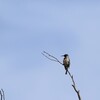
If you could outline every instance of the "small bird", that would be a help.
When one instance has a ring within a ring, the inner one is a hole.
[[[70,66],[70,59],[68,54],[64,54],[63,57],[64,55],[63,64],[66,71],[65,74],[67,74],[68,70],[68,69]]]

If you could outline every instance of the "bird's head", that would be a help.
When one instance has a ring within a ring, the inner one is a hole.
[[[69,54],[65,54],[61,56],[67,57],[68,55]]]

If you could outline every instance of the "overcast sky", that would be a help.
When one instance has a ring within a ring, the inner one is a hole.
[[[71,65],[69,70],[74,76],[76,83],[77,87],[80,91],[81,96],[83,100],[100,100],[100,78],[99,80],[100,72],[100,5],[99,1],[94,0],[90,1],[85,1],[87,0],[82,1],[56,0],[13,0],[0,0],[0,88],[3,88],[5,92],[6,100],[73,100],[77,100],[77,96],[73,89],[71,85],[72,83],[69,76],[64,74],[65,72],[64,67],[58,63],[50,61],[44,57],[41,53],[44,50],[58,58],[61,62],[63,58],[62,59],[61,55],[67,53],[69,54],[71,61]]]

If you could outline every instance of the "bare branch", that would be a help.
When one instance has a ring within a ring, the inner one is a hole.
[[[53,61],[58,62],[54,59],[52,59],[48,57],[48,56],[43,53],[41,54],[43,55],[50,60]]]
[[[60,63],[62,65],[63,65],[57,58],[44,51],[43,51],[42,55],[43,55],[50,60],[53,61]]]
[[[79,100],[81,100],[81,98],[79,90],[77,90],[76,85],[74,79],[72,74],[71,76],[71,74],[68,70],[68,73],[71,79],[73,84],[72,85],[73,88],[77,95]],[[42,55],[49,59],[49,60],[57,62],[61,64],[62,65],[64,64],[62,63],[55,57],[48,53],[44,51],[43,51]]]
[[[3,100],[5,100],[5,94],[3,89],[1,89],[3,97]]]
[[[2,94],[0,90],[0,100],[2,100]]]
[[[0,92],[0,100],[5,100],[5,97],[3,89],[1,89]]]
[[[74,79],[72,74],[71,76],[71,74],[68,70],[68,72],[73,84],[72,85],[73,88],[77,94],[79,100],[81,100],[81,96],[80,95],[79,90],[76,89],[76,85]]]

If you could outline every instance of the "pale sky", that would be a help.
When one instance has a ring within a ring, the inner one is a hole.
[[[100,82],[99,78],[100,74],[100,33],[100,2],[95,0],[89,1],[84,1],[86,0],[81,1],[75,0],[77,1],[61,0],[30,0],[0,0],[0,70],[0,86],[5,92],[6,100],[78,100],[76,94],[73,89],[71,85],[72,83],[69,76],[65,75],[65,71],[63,66],[58,63],[50,61],[44,57],[41,53],[44,50],[58,58],[61,62],[63,58],[60,56],[68,52],[71,60],[71,65],[69,70],[74,76],[77,87],[80,91],[81,96],[83,100],[100,100]]]

